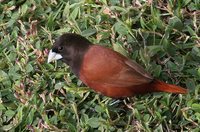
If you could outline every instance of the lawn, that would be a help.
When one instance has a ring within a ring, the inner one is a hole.
[[[22,132],[27,131],[37,132],[42,131],[94,132],[114,132],[153,131],[157,132],[178,131],[200,132],[200,0],[132,0],[79,0],[4,0],[0,0],[0,106],[0,131]],[[48,64],[47,59],[48,53],[52,46],[56,38],[65,32],[76,33],[88,38],[91,42],[105,46],[113,49],[136,61],[140,64],[156,78],[172,84],[175,84],[186,88],[190,91],[185,95],[180,95],[165,93],[154,93],[143,95],[139,95],[121,100],[114,99],[98,94],[83,84],[76,76],[72,74],[68,66],[60,61],[55,62]]]

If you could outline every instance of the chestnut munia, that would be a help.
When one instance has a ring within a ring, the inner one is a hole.
[[[134,61],[130,59],[111,49],[98,45],[93,44],[85,38],[79,35],[70,33],[65,33],[58,38],[52,48],[49,54],[48,58],[48,62],[55,60],[61,59],[67,64],[68,64],[72,71],[84,84],[98,92],[110,97],[115,98],[129,97],[138,94],[142,94],[152,92],[160,92],[179,93],[183,94],[187,93],[187,89],[174,85],[163,82],[155,79],[138,64]]]

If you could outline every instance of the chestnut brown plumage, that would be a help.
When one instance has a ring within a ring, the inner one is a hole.
[[[85,38],[81,36],[76,34],[66,33],[59,37],[55,42],[52,49],[49,54],[48,63],[54,60],[61,59],[67,64],[68,64],[72,71],[84,84],[98,92],[102,94],[113,98],[117,98],[128,97],[138,94],[143,94],[151,92],[160,92],[179,93],[183,94],[187,93],[187,90],[181,87],[163,82],[155,79],[138,64],[134,61],[124,56],[119,53],[112,50],[113,49],[106,48],[102,46],[93,44]]]

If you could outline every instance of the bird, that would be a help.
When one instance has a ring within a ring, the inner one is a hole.
[[[124,98],[133,96],[141,94],[145,94],[155,92],[163,92],[181,94],[187,94],[187,89],[172,84],[168,84],[155,78],[149,73],[140,65],[138,63],[111,49],[97,44],[94,44],[84,37],[78,34],[72,33],[65,33],[58,37],[55,41],[48,55],[48,63],[53,62],[51,61],[61,60],[68,65],[73,74],[74,74],[87,86],[91,88],[98,93],[113,98]]]

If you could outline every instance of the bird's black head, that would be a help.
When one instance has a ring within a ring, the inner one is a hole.
[[[77,34],[70,33],[66,33],[57,38],[52,48],[52,52],[51,53],[55,53],[57,54],[53,56],[60,55],[60,59],[62,58],[63,61],[70,66],[70,67],[74,73],[75,74],[78,76],[78,74],[80,67],[81,66],[83,57],[85,53],[88,49],[89,47],[92,43],[85,38]],[[57,60],[56,57],[54,59],[50,59],[53,57],[50,57],[50,53],[49,53],[48,62],[50,62],[53,60]]]

